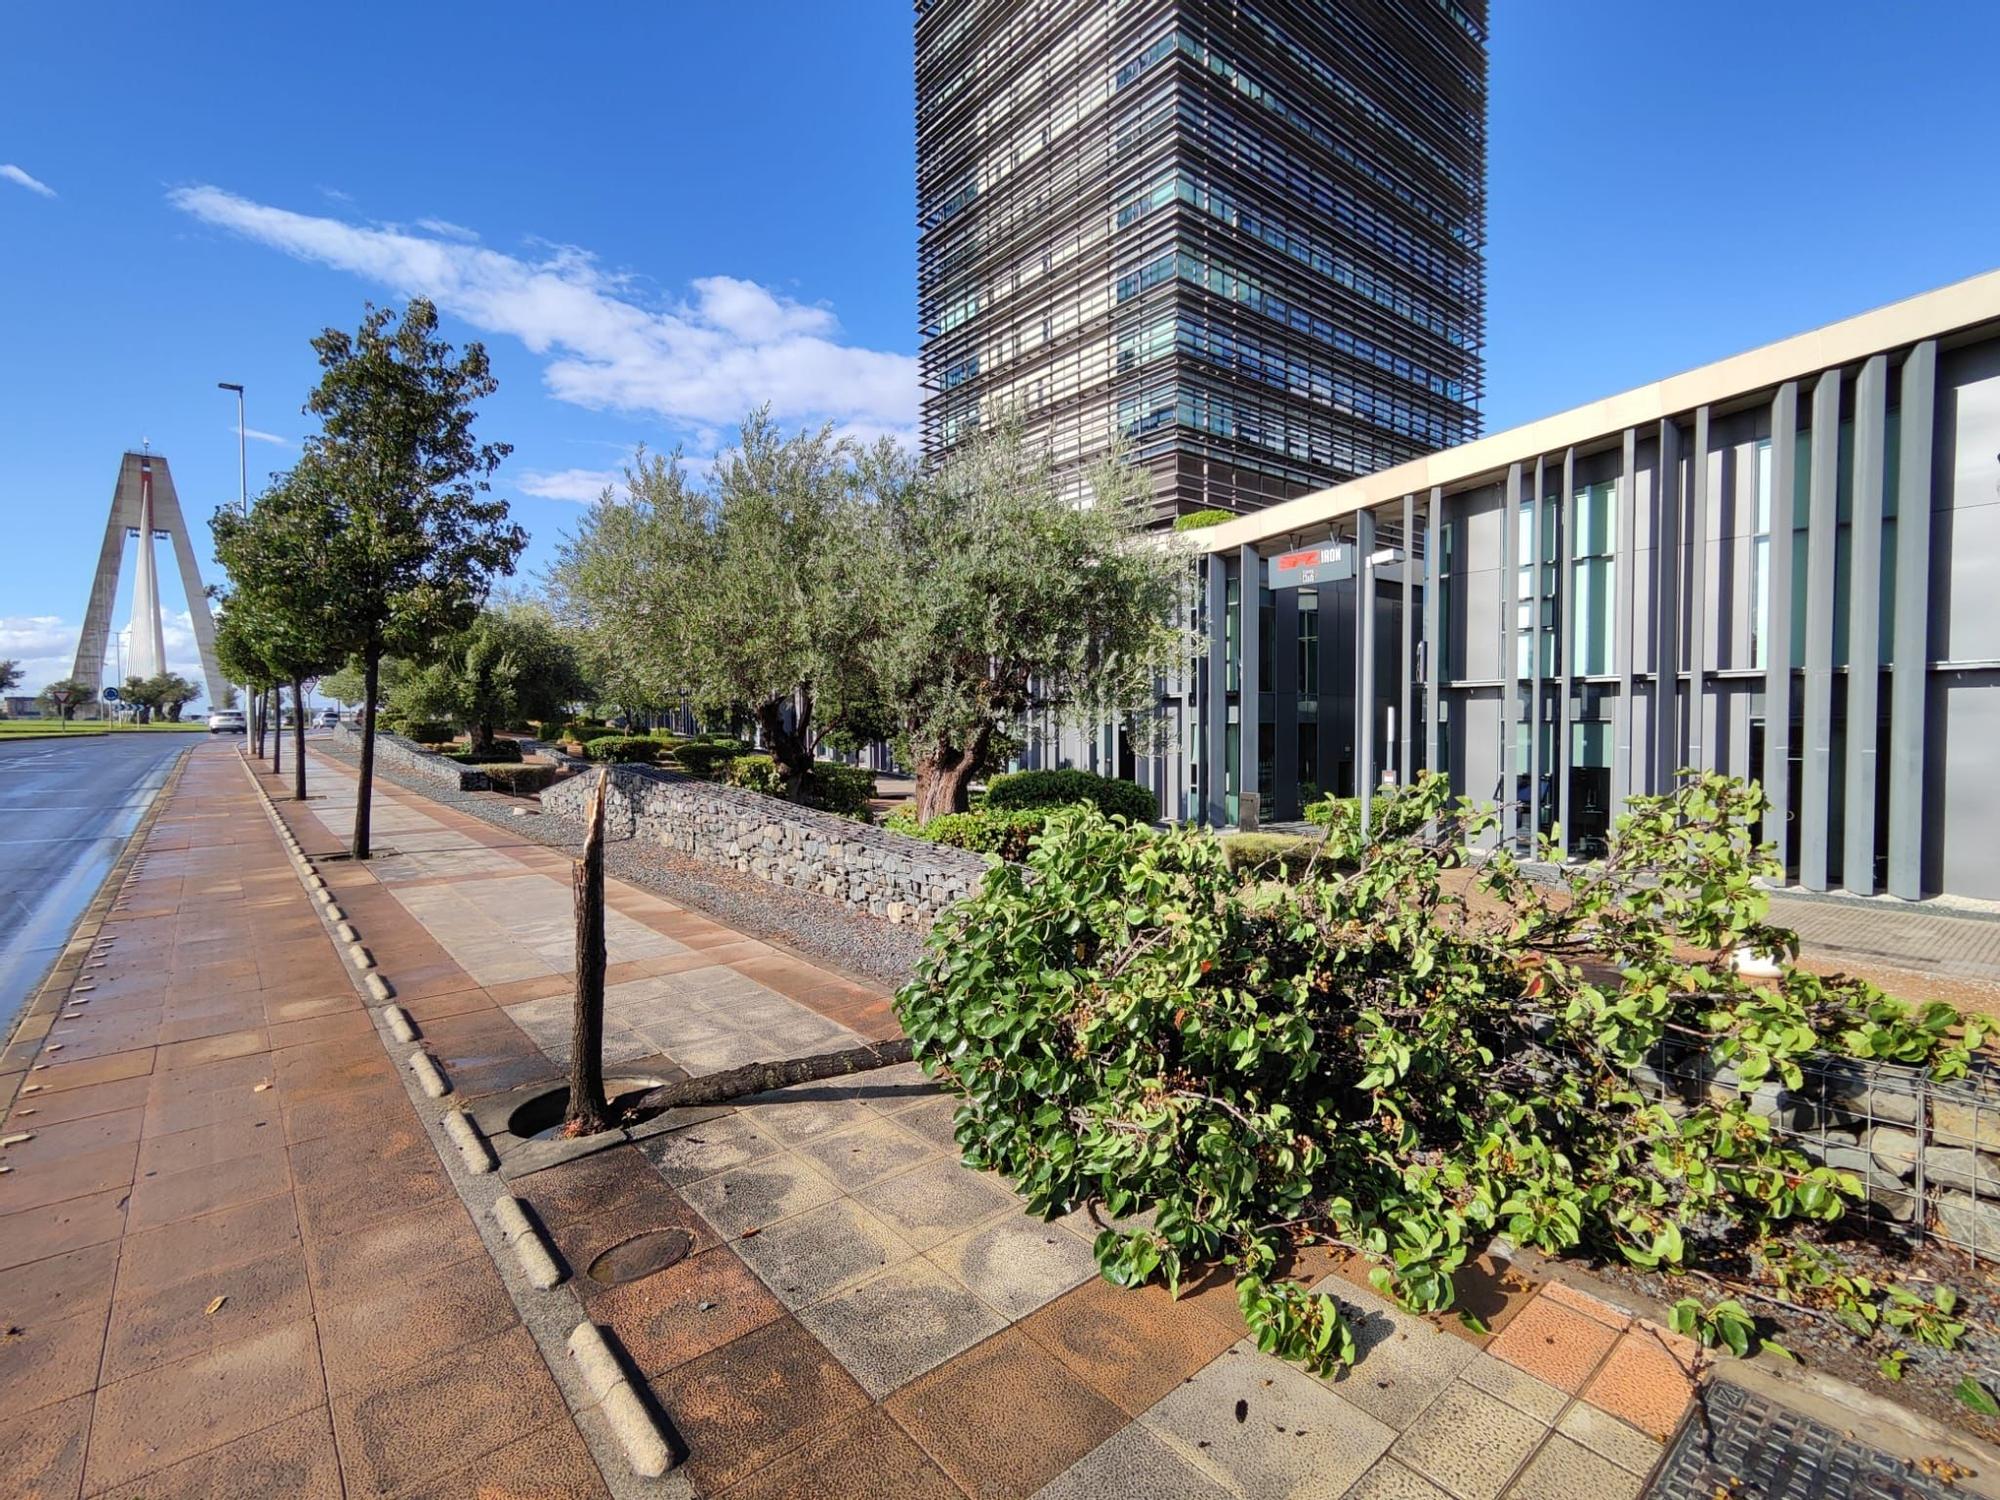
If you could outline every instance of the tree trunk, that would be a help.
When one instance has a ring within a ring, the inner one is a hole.
[[[601,769],[588,806],[584,846],[573,873],[575,925],[575,993],[572,1022],[569,1093],[564,1135],[589,1135],[612,1128],[604,1092],[602,1068],[602,1034],[606,962],[603,860],[604,806],[610,773],[608,768]]]
[[[248,712],[249,732],[253,757],[261,760],[265,752],[263,721],[263,696],[259,692],[248,702]]]
[[[364,656],[363,732],[358,764],[357,797],[351,854],[356,861],[370,858],[370,826],[376,726],[375,707],[378,692],[380,655],[379,649],[371,648]]]
[[[961,748],[938,747],[919,759],[916,768],[916,797],[919,824],[926,824],[937,816],[969,810],[969,785],[984,756],[991,734],[982,729],[968,746]]]
[[[644,1094],[633,1108],[648,1110],[723,1103],[736,1098],[798,1084],[879,1069],[913,1060],[913,1045],[908,1039],[901,1039],[797,1059],[756,1062],[725,1071],[663,1085]]]
[[[282,755],[283,737],[282,714],[282,690],[274,686],[269,692],[270,704],[268,718],[271,734],[272,772],[275,778],[282,775]]]
[[[768,753],[783,774],[788,796],[796,797],[804,786],[813,764],[813,753],[808,731],[809,719],[795,715],[795,723],[789,727],[785,724],[784,703],[773,701],[760,706],[756,716]],[[810,714],[809,700],[805,700],[805,713]]]
[[[294,801],[303,802],[307,800],[305,753],[305,717],[302,682],[295,680],[292,685],[292,694],[294,713]]]

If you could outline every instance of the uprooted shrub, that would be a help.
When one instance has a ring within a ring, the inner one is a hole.
[[[1688,775],[1671,795],[1633,800],[1604,859],[1553,887],[1529,881],[1505,852],[1460,876],[1466,845],[1492,823],[1428,776],[1394,799],[1401,836],[1360,839],[1357,822],[1333,818],[1325,857],[1289,883],[1233,875],[1219,839],[1195,829],[1137,830],[1081,808],[1052,815],[1020,866],[1002,865],[935,925],[924,962],[896,1004],[923,1068],[962,1095],[956,1135],[969,1163],[1010,1176],[1035,1211],[1053,1218],[1100,1198],[1114,1217],[1155,1211],[1149,1227],[1106,1230],[1095,1243],[1102,1274],[1120,1285],[1181,1276],[1212,1261],[1234,1268],[1243,1310],[1264,1348],[1324,1370],[1354,1356],[1338,1303],[1279,1274],[1288,1250],[1327,1242],[1368,1258],[1376,1287],[1415,1311],[1449,1307],[1454,1273],[1496,1233],[1552,1254],[1581,1249],[1672,1272],[1720,1247],[1778,1248],[1800,1221],[1832,1221],[1862,1197],[1861,1182],[1781,1144],[1747,1097],[1767,1078],[1797,1088],[1803,1060],[1817,1052],[1896,1059],[1956,1076],[1983,1041],[1982,1024],[1933,1007],[1915,1012],[1864,984],[1787,968],[1773,985],[1746,980],[1728,962],[1739,946],[1796,957],[1795,937],[1765,924],[1767,898],[1754,880],[1776,870],[1746,831],[1764,807],[1760,790],[1722,777]],[[1647,1097],[1628,1072],[1669,1034],[1699,1043],[1734,1086],[1691,1106]]]

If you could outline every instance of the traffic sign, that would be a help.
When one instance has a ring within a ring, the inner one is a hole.
[[[120,701],[120,692],[115,686],[105,686],[102,690],[103,701],[113,703]]]

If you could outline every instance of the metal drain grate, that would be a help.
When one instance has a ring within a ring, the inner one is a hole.
[[[1652,1500],[1811,1500],[1961,1500],[1964,1494],[1917,1472],[1907,1463],[1870,1448],[1804,1416],[1724,1381],[1710,1386],[1707,1399],[1709,1421],[1704,1425],[1699,1408],[1690,1412],[1645,1494]]]
[[[693,1243],[691,1237],[685,1230],[670,1228],[645,1232],[627,1239],[601,1253],[591,1263],[586,1273],[591,1280],[601,1285],[616,1285],[635,1280],[672,1265],[684,1258]]]

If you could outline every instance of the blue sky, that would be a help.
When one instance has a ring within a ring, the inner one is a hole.
[[[296,454],[315,331],[357,322],[363,301],[430,290],[456,339],[484,338],[502,383],[482,430],[516,446],[501,486],[534,536],[524,582],[635,443],[711,453],[746,406],[768,397],[788,422],[831,419],[860,432],[908,430],[916,403],[910,7],[902,0],[596,8],[396,6],[359,2],[331,9],[252,5],[29,7],[11,16],[0,76],[0,654],[26,660],[31,689],[66,670],[120,451],[145,439],[168,458],[206,559],[202,519],[236,492],[234,408],[215,381],[248,385],[252,483]],[[2000,9],[1986,3],[1606,6],[1574,0],[1499,0],[1492,68],[1487,428],[1502,427],[2000,265],[2000,171],[1975,63],[2000,52]],[[170,629],[170,656],[193,675],[186,632]]]

